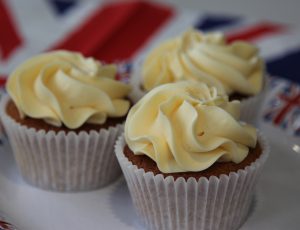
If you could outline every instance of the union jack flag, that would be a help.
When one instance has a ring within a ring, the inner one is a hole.
[[[66,49],[80,52],[87,56],[91,56],[106,62],[119,61],[131,61],[134,55],[153,34],[171,18],[174,12],[173,8],[161,5],[149,3],[145,1],[123,2],[109,4],[101,1],[83,0],[70,0],[18,1],[0,0],[0,85],[3,85],[7,76],[16,66],[27,58],[41,52],[56,49]]]
[[[274,79],[272,84],[273,90],[273,96],[268,100],[264,114],[264,119],[269,122],[272,122],[273,125],[278,126],[287,131],[295,135],[300,136],[300,86],[287,81],[283,81],[279,79]]]
[[[29,57],[42,52],[55,49],[66,49],[80,52],[87,56],[91,56],[105,62],[118,62],[120,74],[116,78],[128,82],[132,68],[132,62],[139,60],[143,57],[145,53],[158,43],[170,37],[175,36],[190,27],[205,31],[212,31],[216,30],[224,32],[229,41],[241,39],[253,42],[261,49],[261,53],[267,63],[267,69],[270,75],[279,76],[300,83],[297,76],[299,67],[300,53],[300,30],[277,23],[222,14],[214,14],[192,10],[178,9],[170,5],[164,5],[147,1],[122,1],[110,3],[105,1],[85,0],[44,0],[40,1],[32,0],[0,0],[0,89],[5,83],[6,78],[16,66]],[[270,120],[272,115],[278,108],[288,101],[277,96],[270,104],[274,104],[274,108],[266,107],[265,118]],[[297,115],[297,106],[293,105],[293,109],[288,108],[288,112],[276,120],[275,125],[290,126],[284,117],[289,114]]]
[[[3,85],[7,76],[16,66],[27,58],[44,51],[55,49],[65,49],[78,51],[87,56],[92,56],[106,62],[118,61],[123,62],[131,62],[137,59],[157,43],[169,37],[174,36],[190,27],[194,27],[204,31],[210,31],[215,30],[222,31],[226,34],[229,41],[240,39],[251,41],[259,46],[268,65],[269,73],[297,80],[295,73],[300,54],[300,34],[298,30],[276,23],[265,21],[249,19],[230,15],[211,14],[192,10],[177,9],[169,5],[164,5],[147,1],[122,1],[110,3],[104,1],[86,0],[44,0],[40,1],[30,0],[25,1],[19,0],[0,0],[0,85]],[[288,63],[289,68],[285,68]]]
[[[117,71],[118,73],[116,77],[116,79],[126,83],[128,83],[130,79],[130,75],[132,72],[132,67],[133,67],[132,63],[128,63],[124,62],[126,63],[120,63],[116,66],[118,66],[118,71]]]
[[[17,230],[14,226],[9,223],[6,222],[2,220],[0,220],[0,230]]]

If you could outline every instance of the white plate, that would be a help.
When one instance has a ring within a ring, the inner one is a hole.
[[[70,229],[74,230],[91,229],[120,229],[124,230],[135,229],[144,229],[135,214],[124,179],[122,178],[105,188],[95,191],[90,192],[66,194],[44,191],[27,185],[20,177],[17,171],[8,143],[4,140],[0,148],[0,211],[6,216],[21,230],[63,230]],[[263,124],[262,129],[270,141],[271,149],[271,153],[259,182],[251,215],[241,229],[244,230],[270,229],[274,230],[285,229],[291,230],[295,229],[299,229],[300,223],[300,154],[292,151],[291,144],[285,133],[269,125]]]
[[[122,178],[106,188],[96,191],[81,193],[65,194],[45,191],[38,189],[24,183],[18,174],[8,143],[4,140],[4,144],[0,148],[0,204],[1,212],[8,216],[12,222],[22,230],[51,230],[55,229],[60,230],[70,229],[74,230],[91,229],[143,229],[134,212],[133,208],[124,179]],[[291,146],[284,133],[270,126],[264,125],[262,128],[269,139],[271,146],[271,153],[258,186],[253,212],[241,230],[262,229],[270,229],[274,230],[279,229],[299,229],[300,221],[300,185],[299,181],[300,175],[300,156],[290,148]]]

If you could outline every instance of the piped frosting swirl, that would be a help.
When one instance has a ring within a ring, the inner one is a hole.
[[[79,53],[64,51],[54,51],[33,57],[22,64],[10,75],[6,87],[9,94],[19,110],[21,117],[29,116],[27,117],[42,119],[46,122],[55,126],[60,126],[63,124],[71,129],[75,129],[81,126],[85,123],[104,124],[108,117],[121,117],[127,114],[130,104],[129,100],[125,99],[130,91],[130,86],[115,80],[115,76],[117,70],[115,65],[105,65],[91,58],[85,58]]]
[[[228,95],[235,92],[246,95],[257,95],[261,90],[263,85],[264,63],[259,55],[259,51],[255,46],[243,41],[236,41],[232,43],[227,43],[225,37],[222,33],[209,33],[205,34],[194,29],[190,29],[178,37],[163,42],[151,51],[144,61],[141,73],[143,78],[143,86],[147,92],[157,86],[162,84],[180,81],[181,80],[194,79],[205,83],[211,86],[217,87],[220,92],[225,91]]]
[[[166,173],[197,171],[202,171],[209,167],[217,161],[232,162],[239,163],[247,156],[250,147],[255,147],[257,139],[256,130],[251,125],[238,123],[240,108],[240,103],[236,101],[229,102],[227,96],[219,95],[216,88],[207,86],[206,84],[189,81],[182,81],[182,82],[166,84],[157,87],[149,92],[135,105],[130,109],[125,125],[125,138],[129,147],[135,154],[139,155],[143,154],[155,161],[161,172]]]

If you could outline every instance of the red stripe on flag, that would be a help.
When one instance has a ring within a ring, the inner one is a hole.
[[[285,105],[277,115],[274,120],[274,124],[279,125],[283,120],[290,110],[291,110],[296,107],[300,107],[300,94],[298,94],[292,97],[287,97],[283,95],[279,95],[279,98],[286,103],[285,104]]]
[[[12,16],[7,6],[6,5],[4,0],[0,0],[0,56],[1,56],[3,60],[7,60],[16,48],[17,48],[22,44],[22,40],[20,34],[19,34]]]
[[[246,28],[234,33],[229,33],[231,34],[227,35],[227,41],[230,42],[237,40],[246,40],[251,41],[249,40],[254,40],[263,36],[280,32],[282,32],[285,28],[287,28],[282,25],[269,23],[270,22],[264,22],[257,24]]]
[[[6,77],[4,76],[0,76],[0,87],[3,87],[5,85],[6,81]]]
[[[108,62],[119,60],[125,60],[129,58],[146,42],[148,38],[174,14],[173,9],[169,7],[141,1],[135,2],[120,2],[113,4],[106,5],[101,7],[81,25],[52,49],[64,49],[78,51],[87,56],[92,56]]]

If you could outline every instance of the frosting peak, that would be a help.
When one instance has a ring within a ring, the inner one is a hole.
[[[7,90],[19,110],[22,117],[27,116],[42,119],[46,122],[59,127],[63,124],[69,128],[74,129],[79,127],[85,123],[105,124],[107,117],[118,117],[126,115],[130,105],[129,101],[124,99],[129,93],[131,87],[114,79],[117,70],[115,65],[104,65],[92,58],[84,58],[81,54],[67,51],[55,51],[36,56],[28,60],[18,67],[10,76],[7,83]]]
[[[249,147],[255,147],[256,143],[256,130],[252,127],[238,122],[240,107],[240,103],[236,101],[229,102],[227,96],[219,95],[215,88],[211,88],[202,83],[197,83],[190,81],[182,81],[182,82],[167,84],[157,87],[149,92],[135,105],[131,109],[127,117],[125,125],[125,138],[128,145],[135,154],[145,154],[157,163],[158,168],[165,173],[196,171],[201,171],[209,167],[217,161],[232,161],[239,164],[247,155],[249,151]]]
[[[229,94],[235,92],[247,95],[254,95],[259,93],[262,89],[264,69],[264,64],[262,60],[259,56],[259,52],[256,47],[246,42],[238,41],[228,44],[222,33],[210,33],[204,34],[193,29],[190,29],[178,37],[168,40],[154,48],[147,57],[143,65],[142,72],[144,88],[148,91],[156,86],[167,83],[190,79],[201,81],[211,86],[217,87],[220,92],[224,91]]]

